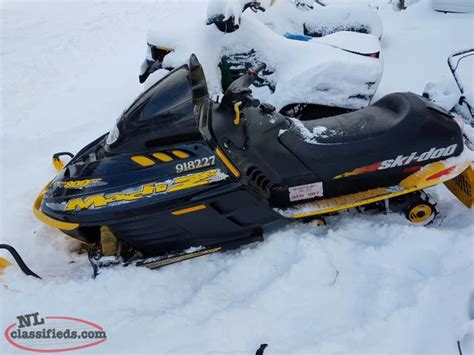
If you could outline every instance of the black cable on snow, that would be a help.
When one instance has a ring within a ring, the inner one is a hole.
[[[22,271],[24,273],[29,276],[32,276],[41,279],[41,277],[35,273],[28,267],[19,254],[13,247],[7,244],[0,244],[0,249],[4,249],[10,252],[16,262]]]

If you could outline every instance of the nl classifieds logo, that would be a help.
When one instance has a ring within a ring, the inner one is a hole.
[[[71,351],[84,349],[99,345],[107,340],[107,336],[105,330],[99,325],[92,322],[77,318],[60,316],[50,316],[42,317],[38,312],[34,313],[17,316],[17,321],[9,325],[5,330],[4,335],[9,344],[17,348],[30,352],[50,353]]]
[[[441,158],[446,158],[454,154],[458,145],[454,144],[447,147],[439,148],[434,147],[420,154],[418,152],[414,152],[409,155],[399,155],[395,158],[379,162],[366,166],[357,168],[352,171],[344,173],[334,177],[334,179],[338,179],[377,171],[393,168],[406,166],[414,163],[418,163]]]

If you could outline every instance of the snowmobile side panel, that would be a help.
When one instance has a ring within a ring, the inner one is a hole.
[[[472,208],[474,205],[474,198],[473,194],[474,188],[474,170],[471,164],[463,173],[448,181],[444,183],[449,190],[468,208]]]
[[[460,162],[458,166],[453,162],[446,161],[444,162],[436,162],[428,165],[421,170],[407,177],[398,185],[389,187],[372,189],[365,191],[327,199],[323,199],[312,202],[302,204],[286,209],[275,209],[283,216],[289,218],[298,219],[335,212],[347,209],[369,204],[407,194],[440,184],[456,177],[465,169],[468,163]]]
[[[258,198],[234,183],[234,190],[230,191],[224,186],[221,193],[210,196],[204,194],[202,199],[197,196],[193,200],[174,206],[170,206],[164,209],[159,209],[152,207],[129,218],[115,218],[111,215],[108,220],[104,220],[113,233],[146,256],[160,255],[168,251],[181,251],[193,246],[210,247],[252,236],[264,226],[283,218],[272,210],[264,201]]]

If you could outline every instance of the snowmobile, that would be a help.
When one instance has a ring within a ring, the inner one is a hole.
[[[33,209],[37,219],[90,246],[89,259],[96,272],[102,267],[118,264],[144,266],[152,269],[184,260],[238,247],[262,239],[265,232],[295,221],[322,224],[325,216],[351,208],[403,213],[410,222],[421,224],[429,222],[437,213],[436,204],[423,189],[443,183],[470,209],[473,203],[474,174],[465,150],[461,125],[451,114],[420,96],[410,93],[393,93],[362,110],[328,118],[301,121],[281,115],[272,105],[260,102],[252,96],[251,85],[258,80],[264,65],[249,71],[231,84],[220,103],[210,99],[203,69],[196,56],[192,55],[188,63],[176,69],[139,96],[123,114],[110,132],[99,137],[76,154],[56,153],[52,161],[59,173],[36,198]],[[65,165],[63,157],[69,155],[73,158]]]
[[[208,0],[207,24],[215,23],[222,32],[232,32],[239,28],[241,14],[237,9],[241,6],[244,10],[249,8],[258,13],[257,18],[274,31],[282,35],[286,33],[302,34],[312,37],[322,37],[343,31],[375,35],[380,40],[383,33],[383,25],[376,12],[369,7],[355,4],[347,4],[341,5],[333,4],[329,5],[319,0],[292,0],[274,1],[222,0]]]
[[[383,33],[383,25],[376,11],[367,6],[347,3],[345,4],[326,4],[324,1],[300,0],[274,2],[273,6],[267,6],[266,11],[258,13],[257,17],[269,27],[276,32],[282,34],[288,32],[298,34],[303,34],[308,36],[317,38],[326,36],[337,32],[346,31],[372,35],[381,40]]]
[[[225,2],[211,2],[205,27],[200,21],[189,21],[186,25],[186,33],[194,34],[188,38],[176,33],[163,24],[148,33],[147,56],[142,65],[139,77],[141,83],[149,82],[153,83],[155,78],[160,78],[169,71],[184,64],[192,52],[196,53],[203,63],[208,81],[211,98],[221,97],[230,84],[250,67],[255,67],[262,63],[266,63],[266,69],[260,76],[263,80],[254,84],[254,97],[273,104],[281,113],[300,119],[329,116],[348,112],[365,107],[370,103],[380,83],[383,70],[380,43],[376,36],[346,31],[334,33],[320,38],[314,38],[301,32],[293,32],[295,20],[273,21],[272,30],[269,23],[263,22],[283,17],[280,7],[277,12],[260,20],[254,16],[243,16],[248,9],[258,12],[266,11],[259,2],[245,2],[241,11],[240,0],[236,0],[238,7],[230,16]],[[293,9],[292,16],[297,16],[293,12],[301,12],[290,4]],[[289,30],[281,33],[285,29]]]
[[[474,93],[472,87],[474,80],[472,68],[474,63],[474,48],[459,51],[451,55],[448,59],[448,64],[457,87],[446,82],[430,83],[426,85],[422,95],[447,110],[462,117],[466,123],[474,127]]]

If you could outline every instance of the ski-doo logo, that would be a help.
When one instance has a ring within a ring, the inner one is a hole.
[[[429,160],[437,159],[443,157],[447,157],[453,154],[457,147],[457,143],[448,147],[436,149],[437,148],[432,148],[428,151],[418,155],[418,153],[414,152],[407,156],[400,155],[393,159],[383,161],[378,169],[381,170],[391,168],[404,166],[408,165],[413,162],[421,162]]]
[[[209,184],[218,181],[225,180],[228,176],[219,169],[213,169],[207,171],[183,176],[170,180],[162,182],[146,184],[134,189],[127,190],[117,193],[107,195],[103,194],[94,195],[84,198],[77,198],[69,200],[65,207],[65,211],[71,211],[87,209],[96,209],[111,205],[133,202],[147,197],[179,191]]]
[[[427,151],[420,154],[418,152],[414,152],[409,155],[398,155],[395,159],[390,159],[380,162],[375,163],[364,167],[357,168],[349,172],[343,173],[333,178],[338,179],[362,174],[376,171],[405,166],[414,163],[418,163],[426,161],[431,160],[448,157],[454,154],[458,145],[454,144],[444,148],[437,148],[433,147]]]

